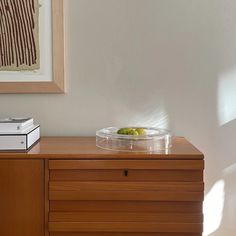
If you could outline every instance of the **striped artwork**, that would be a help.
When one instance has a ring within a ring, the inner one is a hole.
[[[39,0],[0,0],[0,71],[26,71],[39,69],[39,53],[38,24]]]

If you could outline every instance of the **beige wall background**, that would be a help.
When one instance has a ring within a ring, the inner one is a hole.
[[[67,93],[63,95],[0,95],[0,113],[1,117],[12,116],[32,116],[42,125],[42,135],[94,135],[96,130],[106,126],[145,125],[170,128],[174,134],[186,137],[205,153],[206,159],[206,199],[204,208],[205,214],[205,235],[218,236],[234,236],[236,232],[235,220],[236,216],[236,105],[236,1],[232,0],[65,0],[66,30],[66,67]]]

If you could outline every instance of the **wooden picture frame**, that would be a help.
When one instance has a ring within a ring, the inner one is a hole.
[[[65,93],[64,72],[64,0],[51,0],[52,6],[52,41],[53,39],[52,48],[52,64],[53,68],[52,70],[53,76],[52,81],[44,82],[36,81],[38,82],[0,82],[0,94],[25,94],[36,93],[40,94],[47,93]]]

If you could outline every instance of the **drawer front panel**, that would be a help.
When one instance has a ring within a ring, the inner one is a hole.
[[[203,183],[199,182],[171,182],[110,182],[99,181],[95,182],[87,181],[83,182],[75,181],[72,182],[68,181],[51,181],[49,187],[49,191],[171,191],[182,192],[180,191],[187,192],[202,192],[204,189]]]
[[[195,182],[186,182],[188,183],[180,182],[113,182],[105,182],[101,181],[95,182],[71,182],[67,181],[63,182],[59,181],[52,181],[49,185],[49,199],[52,200],[135,200],[164,201],[199,201],[203,200],[203,183]]]
[[[151,213],[143,212],[141,215],[139,211],[134,213],[126,212],[51,212],[49,216],[49,221],[54,222],[150,222],[167,223],[171,222],[182,223],[203,223],[203,214],[185,213]]]
[[[159,236],[201,236],[203,221],[202,209],[203,193],[204,189],[203,178],[203,172],[204,164],[202,160],[196,161],[156,161],[152,160],[134,161],[78,161],[54,160],[49,162],[50,179],[49,184],[49,198],[50,202],[49,225],[50,236],[63,236],[64,233],[69,236],[91,235],[98,236],[117,236],[121,235],[134,236]]]
[[[89,169],[100,170],[105,169],[109,170],[110,169],[115,170],[119,169],[140,170],[196,170],[204,170],[204,160],[188,160],[184,161],[176,160],[147,160],[139,161],[141,160],[124,161],[114,160],[110,161],[104,160],[98,160],[100,161],[92,160],[79,161],[75,160],[49,160],[49,170],[67,170],[69,169],[74,170],[78,169],[81,170],[85,169],[85,170]]]
[[[139,212],[141,215],[143,212],[172,213],[194,213],[201,214],[202,210],[202,202],[173,202],[143,201],[50,201],[50,211],[53,212],[126,212]]]
[[[142,222],[143,223],[135,222],[49,222],[49,231],[58,232],[128,232],[148,232],[152,233],[157,232],[178,232],[189,233],[187,232],[196,233],[202,233],[202,224],[192,223],[164,223]]]
[[[158,170],[160,171],[152,170],[129,170],[128,175],[128,179],[125,175],[124,170],[108,170],[104,169],[98,170],[78,170],[50,170],[50,179],[53,181],[128,181],[126,180],[133,181],[139,181],[172,182],[176,181],[185,182],[203,182],[203,174],[201,170]]]
[[[142,191],[122,191],[124,192],[118,191],[64,191],[51,191],[49,194],[49,200],[90,200],[113,201],[125,201],[123,200],[130,201],[203,201],[203,193],[199,192],[186,192],[164,191],[150,191],[146,192]]]

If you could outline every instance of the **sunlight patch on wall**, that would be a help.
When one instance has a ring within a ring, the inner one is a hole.
[[[222,126],[226,124],[235,119],[236,119],[236,70],[234,70],[229,73],[222,75],[219,80],[218,85],[218,117],[219,125]]]
[[[236,175],[236,163],[233,163],[222,171],[222,175],[225,181],[226,187],[226,197],[224,211],[224,227],[234,232],[236,231],[236,226],[235,222],[236,216],[236,181],[235,183]],[[236,233],[232,234],[230,235],[236,235],[234,234]]]
[[[233,164],[226,168],[222,171],[222,174],[225,176],[231,175],[236,172],[236,163],[234,164]]]
[[[203,207],[204,217],[204,236],[208,236],[214,232],[220,227],[223,216],[224,205],[225,197],[225,184],[224,180],[218,180],[214,185],[205,198],[205,199]]]
[[[141,114],[136,115],[132,120],[131,124],[135,126],[152,127],[157,128],[161,128],[168,129],[169,127],[169,117],[167,113],[162,107],[162,109],[158,108],[160,109],[152,110],[148,111]]]

